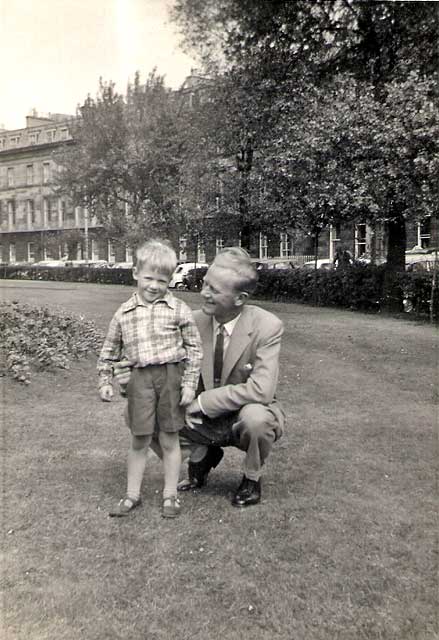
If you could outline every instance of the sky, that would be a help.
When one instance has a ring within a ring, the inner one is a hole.
[[[138,71],[144,79],[155,66],[158,73],[165,76],[167,86],[178,88],[197,63],[178,49],[179,39],[176,28],[169,20],[167,9],[172,0],[0,0],[0,125],[7,129],[24,128],[26,123],[25,118],[33,108],[42,114],[53,113],[75,114],[77,104],[82,104],[88,94],[96,96],[100,76],[105,81],[114,81],[118,91],[124,93],[129,79]]]

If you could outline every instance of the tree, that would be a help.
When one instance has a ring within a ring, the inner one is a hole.
[[[257,190],[264,183],[264,198],[253,197],[252,219],[265,212],[268,225],[280,221],[284,210],[290,211],[290,223],[318,228],[334,216],[351,221],[360,214],[367,219],[385,218],[388,231],[388,270],[392,271],[404,265],[405,223],[409,212],[418,213],[430,205],[422,199],[435,190],[430,181],[438,179],[431,163],[424,180],[410,179],[410,175],[418,176],[424,163],[418,146],[420,139],[431,148],[435,125],[421,115],[418,104],[436,105],[435,85],[438,63],[438,35],[437,4],[428,2],[374,2],[354,0],[295,0],[220,0],[176,0],[173,16],[182,29],[185,44],[203,55],[218,56],[213,65],[226,70],[231,105],[241,104],[239,116],[241,130],[250,132],[253,146],[253,166],[246,182],[246,191],[251,181]],[[340,146],[333,145],[333,136],[338,132],[346,145],[342,158],[356,150],[360,168],[372,168],[371,179],[355,166],[354,177],[361,174],[356,191],[355,206],[345,206],[342,199],[352,192],[327,174],[335,165],[334,176],[340,178]],[[351,83],[349,114],[343,113],[343,100],[337,99],[338,114],[325,98],[337,93],[341,74]],[[367,126],[358,125],[364,113],[364,97],[373,117]],[[337,198],[322,197],[329,183],[343,191]],[[300,131],[315,135],[317,146],[300,135]],[[408,86],[414,103],[400,94]],[[293,164],[298,173],[294,180],[287,173]],[[414,175],[402,168],[412,166],[417,157]],[[361,155],[361,144],[365,145],[369,159]],[[390,139],[397,142],[393,150],[385,142]],[[332,120],[342,117],[339,128]],[[356,137],[360,147],[349,143]],[[395,148],[402,154],[395,158]],[[384,135],[381,124],[387,127]]]
[[[178,184],[184,146],[183,128],[179,119],[179,106],[174,94],[166,88],[162,78],[153,72],[142,85],[138,74],[129,86],[125,98],[116,92],[113,84],[100,82],[99,90],[95,99],[88,97],[83,106],[78,109],[78,117],[72,128],[73,144],[66,147],[56,159],[62,168],[58,180],[58,189],[69,196],[75,206],[87,207],[104,227],[109,236],[133,244],[143,237],[159,232],[172,235],[179,214],[178,201]]]

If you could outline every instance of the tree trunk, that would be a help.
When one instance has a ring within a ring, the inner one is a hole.
[[[404,217],[401,215],[387,223],[387,239],[388,243],[387,254],[387,260],[383,284],[382,307],[382,311],[393,312],[403,312],[403,291],[397,274],[405,271],[406,230]]]

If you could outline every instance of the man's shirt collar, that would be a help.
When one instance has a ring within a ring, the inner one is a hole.
[[[240,317],[240,313],[239,315],[235,317],[235,318],[228,322],[223,324],[223,326],[226,332],[229,336],[231,336],[236,325]],[[214,335],[216,335],[220,324],[213,316],[213,329]]]

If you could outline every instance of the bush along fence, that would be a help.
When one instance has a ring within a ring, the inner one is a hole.
[[[362,265],[356,264],[340,269],[307,271],[299,268],[290,271],[270,269],[260,271],[258,287],[255,296],[256,298],[287,302],[301,302],[321,306],[336,307],[369,312],[379,312],[385,308],[384,285],[384,266]],[[42,280],[133,285],[132,269],[76,267],[40,267],[7,265],[0,268],[0,278],[15,279]],[[432,320],[439,321],[439,284],[437,279],[433,287],[433,273],[423,273],[403,272],[395,274],[394,291],[400,302],[400,309],[415,317],[428,317]]]
[[[386,302],[383,292],[385,271],[384,266],[362,265],[353,265],[342,269],[307,271],[299,269],[290,271],[280,270],[265,270],[260,273],[256,297],[285,302],[301,302],[321,306],[345,308],[356,311],[379,312],[385,308]],[[437,280],[433,285],[433,273],[419,273],[401,272],[394,275],[394,291],[400,302],[400,310],[415,316],[428,317],[432,320],[439,321],[439,288]]]
[[[92,268],[87,266],[71,267],[51,267],[24,265],[5,265],[0,268],[0,278],[7,279],[43,280],[50,281],[84,282],[91,283],[133,285],[132,270],[123,268]]]

